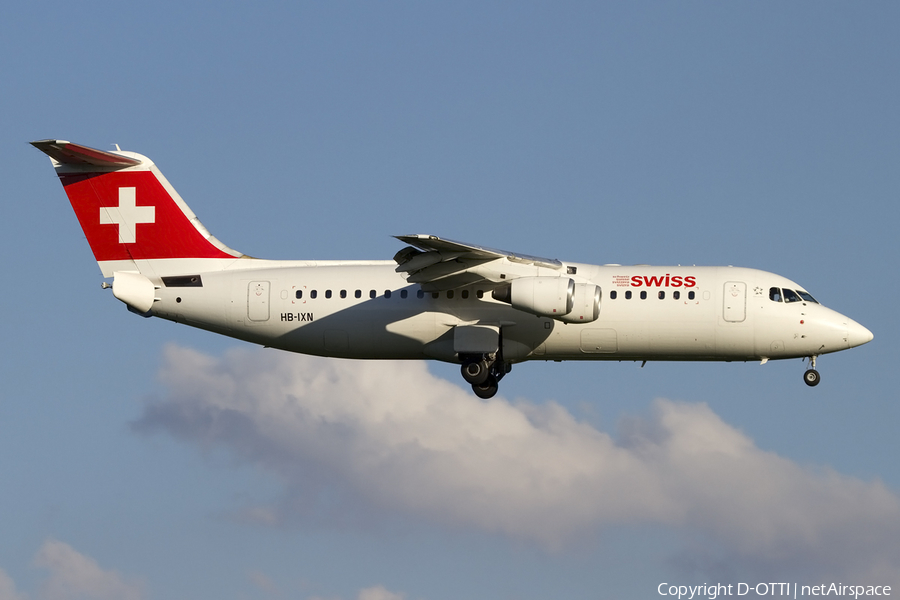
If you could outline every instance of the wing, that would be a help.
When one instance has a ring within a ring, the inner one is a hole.
[[[542,270],[564,271],[564,265],[558,260],[516,253],[440,238],[435,236],[418,234],[394,237],[410,245],[397,253],[393,259],[399,264],[395,271],[407,273],[407,282],[420,284],[425,291],[442,291],[479,283],[485,284],[489,289],[507,280],[523,276],[536,275]]]

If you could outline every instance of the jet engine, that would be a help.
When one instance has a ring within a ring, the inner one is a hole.
[[[593,284],[577,283],[574,287],[573,309],[568,313],[561,317],[555,317],[559,320],[568,323],[585,323],[592,322],[598,319],[600,311],[601,293],[601,288]]]
[[[570,313],[573,308],[575,289],[575,284],[572,279],[560,277],[521,277],[513,280],[509,283],[492,291],[492,297],[496,300],[510,304],[515,308],[535,315],[556,318]]]
[[[511,305],[515,308],[535,315],[549,317],[568,323],[586,323],[594,321],[599,317],[601,296],[601,288],[593,284],[580,283],[576,284],[572,279],[560,277],[525,277],[515,279],[507,284],[495,289],[491,294],[494,299]]]

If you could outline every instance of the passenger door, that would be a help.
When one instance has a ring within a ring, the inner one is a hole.
[[[746,318],[746,283],[742,282],[727,282],[724,284],[723,297],[723,317],[726,322],[743,322]]]

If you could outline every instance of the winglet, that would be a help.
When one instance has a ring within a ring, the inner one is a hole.
[[[50,139],[31,142],[32,145],[46,154],[56,161],[63,164],[88,165],[103,167],[126,167],[141,164],[140,160],[123,156],[119,154],[103,151],[72,143],[64,140],[55,140]]]

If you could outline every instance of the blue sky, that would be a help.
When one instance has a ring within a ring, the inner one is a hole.
[[[898,251],[900,7],[887,3],[273,3],[48,3],[8,6],[0,17],[1,196],[10,214],[0,221],[4,260],[0,426],[0,600],[84,598],[279,598],[365,600],[485,598],[648,598],[659,585],[777,581],[899,585],[900,482],[896,369]],[[26,142],[54,137],[107,149],[114,144],[150,156],[216,237],[244,253],[267,258],[390,258],[401,246],[391,234],[428,233],[521,252],[589,263],[732,264],[773,271],[799,282],[824,303],[873,330],[873,343],[819,360],[822,383],[812,390],[803,384],[801,361],[743,364],[534,363],[516,366],[493,403],[476,402],[451,365],[325,361],[264,350],[171,323],[137,318],[100,287],[101,275],[48,161]],[[428,439],[434,452],[419,455],[397,440]],[[224,414],[240,416],[232,427],[211,427]],[[385,410],[397,417],[392,429],[382,426]],[[296,406],[315,419],[294,419]]]

